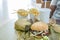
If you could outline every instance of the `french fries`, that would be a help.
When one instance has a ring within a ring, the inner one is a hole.
[[[16,12],[20,15],[23,16],[27,16],[28,14],[28,12],[27,11],[23,9],[20,9]]]
[[[33,16],[38,16],[39,15],[39,11],[35,8],[31,8],[30,10],[29,8],[29,11],[22,9],[20,9],[16,12],[20,15],[23,16],[27,16],[29,13],[35,15]]]
[[[38,16],[39,15],[39,11],[35,8],[32,8],[28,11],[35,16]]]

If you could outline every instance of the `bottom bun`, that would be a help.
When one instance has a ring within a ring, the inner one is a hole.
[[[35,37],[40,39],[41,38],[43,37],[41,36],[35,36]]]

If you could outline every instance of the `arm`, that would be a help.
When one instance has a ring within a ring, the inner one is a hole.
[[[50,15],[50,19],[51,18],[56,8],[57,2],[57,0],[52,0],[50,6],[51,11]]]
[[[52,5],[51,4],[50,9],[51,9],[50,18],[52,17],[54,12],[56,8],[56,6]]]

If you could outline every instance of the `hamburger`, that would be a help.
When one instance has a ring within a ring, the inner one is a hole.
[[[35,37],[40,38],[44,36],[47,36],[48,34],[48,25],[46,23],[42,22],[37,22],[31,25],[31,31],[34,36],[35,34]]]

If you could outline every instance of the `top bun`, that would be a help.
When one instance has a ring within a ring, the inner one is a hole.
[[[32,23],[31,30],[42,31],[48,30],[48,25],[46,23],[42,22],[37,22],[33,24]]]

